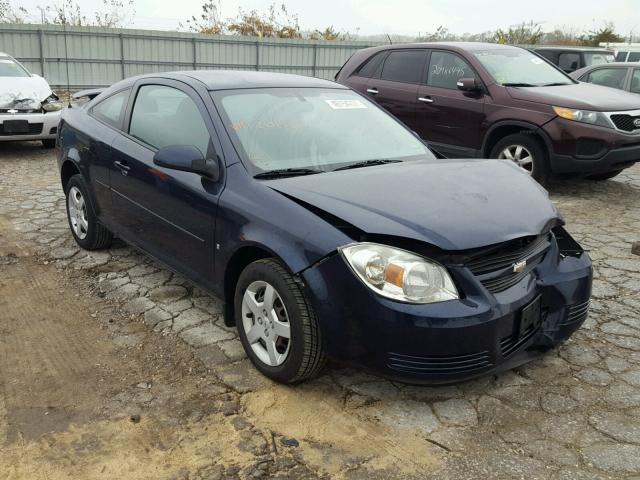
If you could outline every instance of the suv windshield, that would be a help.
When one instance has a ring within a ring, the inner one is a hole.
[[[497,83],[506,86],[536,86],[561,85],[574,83],[571,79],[541,58],[525,49],[515,48],[500,48],[473,52],[474,54]]]
[[[356,93],[348,90],[313,88],[268,88],[221,91],[211,94],[221,112],[226,127],[239,153],[252,174],[288,169],[287,174],[303,174],[313,172],[325,172],[357,163],[364,167],[388,162],[430,158],[434,158],[425,145],[414,135],[389,115]]]
[[[22,66],[9,57],[4,56],[0,56],[0,77],[29,77],[30,75]]]

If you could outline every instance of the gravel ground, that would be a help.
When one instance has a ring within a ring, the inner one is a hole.
[[[213,479],[222,478],[471,479],[480,478],[573,479],[640,478],[640,256],[632,255],[632,242],[640,240],[640,164],[609,182],[574,180],[552,184],[551,195],[566,219],[569,231],[590,251],[596,270],[590,318],[568,343],[539,360],[513,371],[459,385],[433,388],[401,385],[352,369],[330,365],[319,379],[294,388],[275,385],[257,374],[246,360],[235,331],[223,325],[220,301],[120,242],[105,252],[80,252],[69,234],[54,156],[36,143],[0,144],[0,271],[0,331],[0,364],[16,366],[0,369],[0,471],[9,471],[9,478],[148,478]],[[81,367],[96,361],[102,368]]]

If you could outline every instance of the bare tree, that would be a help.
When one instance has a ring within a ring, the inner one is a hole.
[[[201,6],[201,12],[199,16],[192,16],[190,19],[186,20],[186,25],[180,24],[181,28],[185,26],[190,30],[196,32],[213,35],[218,35],[225,32],[226,24],[221,18],[221,6],[219,0],[208,0]]]
[[[20,6],[16,8],[7,0],[0,0],[0,23],[15,23],[20,24],[25,23],[26,18],[28,13],[24,7]]]
[[[504,44],[520,44],[531,45],[538,44],[544,35],[540,24],[532,21],[528,22],[524,22],[516,27],[511,27],[507,30],[499,29],[495,32],[494,42]]]
[[[619,35],[615,31],[615,24],[610,21],[606,21],[599,29],[593,30],[586,33],[584,37],[584,43],[593,46],[599,46],[600,43],[613,43],[624,42],[625,38]]]
[[[308,38],[312,40],[328,40],[332,41],[336,40],[345,41],[355,40],[357,34],[353,34],[349,32],[343,31],[337,31],[332,25],[322,30],[316,29],[308,35]]]
[[[42,13],[43,19],[43,23],[62,24],[79,26],[123,27],[131,23],[132,18],[135,14],[134,0],[103,0],[103,9],[94,12],[94,16],[87,16],[82,10],[79,4],[73,0],[62,0],[61,2],[50,5],[37,7]]]
[[[290,38],[302,38],[302,35],[299,24],[298,15],[290,13],[284,3],[278,6],[271,4],[265,14],[256,10],[246,11],[240,8],[237,16],[229,20],[227,24],[227,29],[230,33],[244,36],[267,37]]]

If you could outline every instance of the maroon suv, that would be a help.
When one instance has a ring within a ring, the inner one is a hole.
[[[523,48],[485,43],[434,43],[391,45],[369,48],[356,52],[336,75],[336,80],[375,100],[426,140],[433,149],[448,157],[512,159],[542,183],[551,174],[577,174],[600,180],[611,178],[640,160],[640,96],[595,85],[576,82],[559,69],[535,54]]]

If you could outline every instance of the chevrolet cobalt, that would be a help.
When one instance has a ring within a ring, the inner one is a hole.
[[[71,232],[78,244],[88,250],[108,247],[114,234],[223,299],[226,324],[236,326],[245,351],[257,369],[273,380],[293,384],[318,374],[327,358],[364,367],[387,377],[415,383],[448,383],[515,367],[562,343],[584,322],[588,312],[592,275],[591,259],[563,228],[563,221],[543,188],[511,161],[437,159],[414,133],[368,99],[344,86],[322,80],[291,75],[230,71],[193,71],[140,76],[118,82],[81,107],[64,111],[57,139],[58,159]]]

